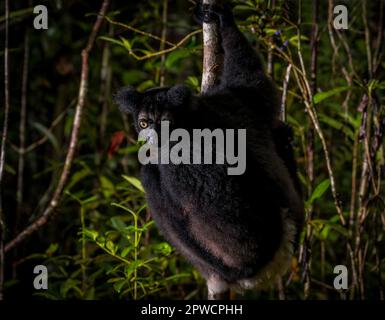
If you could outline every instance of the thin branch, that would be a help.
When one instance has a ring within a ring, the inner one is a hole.
[[[295,71],[297,80],[305,101],[305,105],[311,120],[316,131],[321,141],[322,146],[324,153],[327,168],[329,176],[331,189],[335,205],[341,224],[345,227],[345,220],[339,197],[336,189],[336,185],[334,177],[334,173],[332,168],[330,159],[329,152],[322,130],[319,123],[318,116],[313,104],[313,97],[309,82],[306,75],[306,71],[304,67],[300,43],[302,42],[299,35],[298,46],[298,54],[301,65],[302,71],[302,77],[300,78]]]
[[[4,58],[4,81],[5,103],[3,126],[1,147],[0,152],[0,300],[3,300],[4,279],[5,265],[5,254],[4,256],[5,249],[4,245],[6,228],[5,221],[5,216],[3,211],[2,194],[3,179],[5,162],[5,147],[7,142],[8,134],[8,126],[10,107],[9,77],[9,50],[8,46],[9,36],[9,0],[5,0],[5,35]]]
[[[375,51],[373,55],[373,73],[375,73],[381,61],[382,61],[381,56],[381,49],[383,45],[384,27],[384,3],[385,1],[379,1],[379,15],[380,13],[378,24],[378,33],[376,42]]]
[[[332,190],[332,194],[334,199],[334,203],[342,225],[345,225],[345,220],[343,216],[343,213],[336,189],[334,175],[330,160],[329,152],[326,143],[322,130],[319,124],[318,117],[313,105],[312,96],[309,83],[306,76],[306,72],[302,70],[295,65],[293,60],[290,55],[287,54],[277,47],[276,49],[279,55],[290,64],[292,64],[293,73],[294,75],[300,90],[307,110],[318,135],[321,141],[323,149]],[[301,60],[302,55],[301,51],[298,51],[298,54]]]
[[[61,195],[68,178],[73,160],[78,140],[79,131],[81,123],[87,90],[89,67],[88,62],[89,54],[92,49],[96,37],[101,27],[109,4],[109,0],[104,0],[102,4],[98,16],[88,40],[87,45],[82,51],[81,55],[82,59],[81,79],[79,88],[78,101],[75,112],[71,137],[62,173],[59,180],[50,202],[39,218],[38,218],[5,246],[5,250],[6,252],[10,250],[20,243],[45,224],[51,216],[57,207],[60,201]]]
[[[370,44],[371,41],[370,36],[370,32],[368,24],[367,15],[367,1],[365,0],[363,1],[362,2],[362,18],[364,23],[365,31],[365,42],[366,46],[368,70],[369,78],[372,79],[373,75],[373,71],[372,56]]]
[[[292,64],[288,64],[287,68],[286,69],[285,77],[283,83],[282,91],[281,108],[280,116],[282,121],[286,121],[286,102],[288,89],[288,85],[290,77],[290,73],[292,68]]]
[[[202,32],[202,31],[203,30],[199,29],[188,34],[178,42],[178,43],[171,47],[164,50],[159,51],[151,53],[141,56],[139,56],[132,51],[129,51],[129,55],[133,56],[136,60],[140,61],[148,59],[168,53],[173,51],[182,46],[187,40],[193,36]]]
[[[182,39],[177,43],[175,44],[153,34],[140,30],[129,25],[119,22],[113,20],[107,16],[103,17],[111,24],[120,26],[142,35],[152,38],[161,42],[162,43],[172,46],[166,49],[155,52],[150,53],[142,56],[138,56],[133,50],[129,50],[129,55],[133,57],[137,60],[140,61],[152,58],[158,56],[163,56],[167,53],[171,52],[182,46],[187,40],[193,36],[202,32],[201,28],[188,34]]]
[[[312,13],[312,22],[311,41],[310,45],[311,49],[311,87],[313,95],[316,93],[317,89],[317,70],[318,48],[318,36],[319,32],[318,21],[318,9],[319,5],[318,0],[313,0],[312,7],[313,12]]]
[[[269,36],[268,40],[269,46],[268,44],[267,57],[267,75],[272,79],[274,79],[274,66],[273,47],[273,36]],[[271,10],[274,11],[275,7],[275,0],[272,0],[271,3]]]
[[[164,50],[166,37],[167,33],[167,24],[168,4],[168,0],[163,0],[162,21],[162,26],[161,39],[163,40],[160,45],[160,51]],[[161,59],[158,76],[159,74],[159,84],[161,87],[164,86],[165,78],[165,64],[166,56],[164,53],[161,57]]]
[[[114,25],[116,25],[132,31],[134,32],[150,38],[152,38],[161,42],[169,45],[173,47],[175,46],[175,43],[170,42],[160,37],[147,32],[141,30],[126,24],[112,20],[110,17],[106,16],[107,17],[104,17],[108,22]]]
[[[98,142],[98,148],[99,150],[96,162],[100,165],[103,155],[104,149],[105,135],[107,124],[107,119],[109,103],[107,97],[111,96],[111,78],[112,74],[110,62],[111,52],[111,48],[110,43],[106,42],[103,47],[101,67],[100,76],[100,88],[99,103],[102,107],[102,111],[100,115],[99,137]],[[112,24],[110,24],[108,34],[112,37],[114,27]]]
[[[15,152],[20,153],[24,152],[26,154],[32,151],[38,147],[43,144],[48,140],[48,136],[44,134],[44,136],[30,144],[29,146],[24,148],[24,151],[22,150],[17,146],[9,142],[9,143],[11,147]],[[64,117],[68,111],[68,108],[72,106],[76,101],[76,97],[70,103],[67,108],[60,113],[53,121],[48,129],[49,133],[50,132],[64,119]]]
[[[17,199],[17,208],[16,227],[20,219],[21,210],[23,201],[24,179],[25,147],[26,116],[27,110],[27,98],[28,76],[29,52],[29,36],[27,27],[25,31],[24,47],[23,70],[22,74],[21,103],[20,115],[19,136],[19,148],[18,161],[17,184],[16,201]]]

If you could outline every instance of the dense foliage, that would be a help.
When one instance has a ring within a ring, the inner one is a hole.
[[[384,298],[385,162],[384,152],[385,102],[384,96],[385,82],[383,1],[345,1],[349,16],[348,30],[333,29],[334,1],[275,1],[245,0],[236,3],[235,11],[239,25],[264,58],[268,72],[274,79],[283,97],[286,119],[294,128],[295,138],[294,144],[306,203],[307,224],[301,238],[301,244],[287,276],[272,289],[258,293],[247,293],[247,298],[288,299],[363,299]],[[186,83],[199,93],[202,65],[202,36],[189,11],[190,3],[184,0],[112,1],[90,55],[88,89],[75,158],[60,202],[49,222],[5,255],[5,297],[43,297],[51,299],[82,299],[205,298],[205,286],[198,274],[159,234],[147,208],[143,189],[138,178],[137,143],[130,119],[119,113],[112,100],[113,94],[119,87],[130,84],[140,90],[155,86]],[[33,30],[33,6],[21,1],[11,1],[9,26],[10,96],[9,140],[6,146],[5,176],[2,185],[2,203],[5,226],[5,243],[9,242],[40,215],[48,205],[62,172],[77,103],[81,66],[81,50],[85,47],[100,5],[99,1],[57,1],[40,1],[49,11],[49,30]],[[33,267],[39,264],[47,265],[49,272],[49,289],[41,292],[33,289]],[[335,265],[347,265],[349,272],[349,290],[337,291],[333,286]],[[25,149],[20,148],[20,143],[25,129]],[[0,29],[4,29],[4,15],[0,13]],[[25,127],[22,113],[23,103],[26,107]]]

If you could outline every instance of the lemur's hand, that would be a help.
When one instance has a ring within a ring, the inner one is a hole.
[[[219,1],[213,5],[203,4],[202,0],[197,0],[193,12],[195,20],[200,24],[205,23],[219,23],[222,25],[229,22],[233,21],[233,17],[232,10],[230,5],[224,1]]]

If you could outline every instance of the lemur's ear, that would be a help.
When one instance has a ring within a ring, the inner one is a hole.
[[[189,105],[192,93],[189,87],[188,87],[184,85],[177,85],[170,88],[167,93],[168,102],[175,107],[181,106],[185,106]]]
[[[143,98],[143,94],[137,91],[132,87],[128,86],[121,89],[115,94],[114,98],[115,104],[116,102],[119,106],[120,111],[126,113],[132,113],[139,108],[139,106]]]

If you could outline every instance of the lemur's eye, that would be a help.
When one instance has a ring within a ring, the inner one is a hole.
[[[143,129],[147,128],[148,126],[148,121],[143,119],[142,118],[139,122],[139,126]]]

